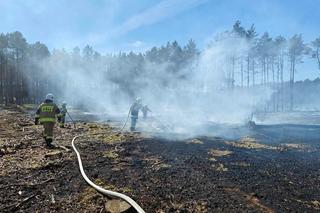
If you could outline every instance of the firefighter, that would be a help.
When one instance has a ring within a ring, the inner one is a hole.
[[[142,105],[142,99],[139,97],[137,97],[135,101],[132,105],[130,109],[131,117],[131,124],[130,131],[135,131],[135,129],[139,113],[139,110],[141,110],[143,106]]]
[[[143,106],[141,110],[143,114],[143,119],[146,119],[147,117],[148,112],[152,112],[146,104],[145,106]]]
[[[59,123],[60,128],[64,128],[65,126],[64,127],[65,122],[65,118],[67,113],[66,102],[63,102],[61,107],[60,114],[60,125]]]
[[[35,121],[36,126],[40,123],[44,127],[43,136],[48,147],[48,148],[52,148],[54,146],[52,145],[53,139],[53,131],[57,116],[59,122],[61,118],[59,107],[58,109],[57,105],[53,102],[54,96],[51,94],[47,94],[46,97],[45,102],[41,103],[36,112]]]

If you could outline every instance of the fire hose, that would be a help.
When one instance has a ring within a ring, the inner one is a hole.
[[[72,146],[77,156],[78,161],[81,174],[87,183],[94,188],[94,189],[103,194],[106,195],[119,198],[124,200],[129,204],[139,213],[145,213],[145,212],[134,200],[127,196],[123,194],[116,192],[104,189],[101,187],[92,182],[87,176],[84,171],[80,154],[76,148],[74,143],[76,139],[85,135],[77,135],[79,136],[75,136],[72,140]]]
[[[75,129],[76,127],[76,125],[74,121],[68,112],[66,112],[68,115],[74,126]]]
[[[128,113],[126,120],[124,124],[120,130],[119,132],[121,133],[125,127],[129,119],[132,106],[131,106]]]

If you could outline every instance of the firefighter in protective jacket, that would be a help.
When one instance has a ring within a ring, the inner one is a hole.
[[[60,118],[60,125],[59,123],[60,128],[64,128],[65,126],[65,118],[67,113],[66,102],[63,102],[61,107],[60,114],[61,115]]]
[[[137,97],[135,101],[132,105],[130,109],[131,117],[131,124],[130,131],[132,131],[132,132],[136,130],[135,127],[136,129],[136,125],[138,118],[139,114],[139,110],[141,110],[143,106],[142,103],[142,99],[139,97]]]
[[[43,136],[47,145],[50,148],[54,146],[52,144],[53,140],[53,132],[54,126],[56,122],[56,117],[60,122],[61,116],[60,111],[56,104],[53,102],[53,98],[54,98],[52,94],[48,94],[46,97],[45,101],[39,106],[36,112],[35,121],[36,125],[40,123],[44,127]]]

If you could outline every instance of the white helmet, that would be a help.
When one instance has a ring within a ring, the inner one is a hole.
[[[62,103],[62,106],[66,106],[67,104],[64,100]]]
[[[46,100],[48,100],[53,101],[54,97],[53,94],[50,93],[46,95]]]
[[[141,103],[142,101],[141,97],[137,97],[136,100],[137,103]]]

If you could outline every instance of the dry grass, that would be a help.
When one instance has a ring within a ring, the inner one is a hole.
[[[317,210],[320,210],[320,202],[319,200],[305,201],[297,199],[296,201],[302,204],[307,206],[309,208]]]
[[[227,172],[228,170],[229,169],[225,167],[222,163],[218,163],[217,165],[212,165],[213,169],[214,167],[216,171],[223,172]]]
[[[185,143],[190,144],[203,144],[203,142],[201,140],[197,139],[191,139],[193,140],[189,140]]]
[[[260,143],[254,138],[248,137],[243,137],[245,138],[241,138],[241,140],[237,142],[226,142],[226,143],[235,147],[241,148],[252,149],[278,149],[275,147]]]
[[[288,143],[283,143],[285,144],[281,144],[282,147],[290,149],[305,149],[309,148],[309,147],[303,144]]]
[[[245,162],[234,162],[232,163],[231,164],[231,165],[236,166],[244,167],[248,167],[251,165]]]
[[[102,195],[96,191],[93,187],[89,186],[83,190],[79,196],[78,202],[82,205],[86,205],[85,206],[89,205],[93,205],[95,200],[100,199],[98,198],[103,198],[103,195]],[[99,179],[97,179],[93,182],[97,185],[105,189],[113,191],[118,191],[122,193],[127,193],[132,191],[132,190],[126,187],[122,188],[118,188],[115,186],[110,184],[106,184],[103,180]]]
[[[107,158],[115,160],[116,158],[117,160],[119,155],[114,151],[116,150],[109,150],[105,152],[103,156]]]
[[[239,188],[225,188],[225,191],[231,194],[231,195],[235,195],[239,196],[240,195],[245,202],[249,205],[257,208],[261,211],[258,212],[268,213],[272,213],[276,212],[272,209],[268,207],[261,203],[261,202],[258,198],[253,195],[240,190]]]
[[[161,169],[167,168],[171,168],[171,165],[164,162],[163,161],[163,160],[158,157],[150,157],[143,159],[149,163],[147,164],[150,164],[151,169],[157,171]]]
[[[210,155],[214,157],[221,157],[230,155],[232,152],[233,151],[226,150],[222,150],[210,149],[209,152]]]

